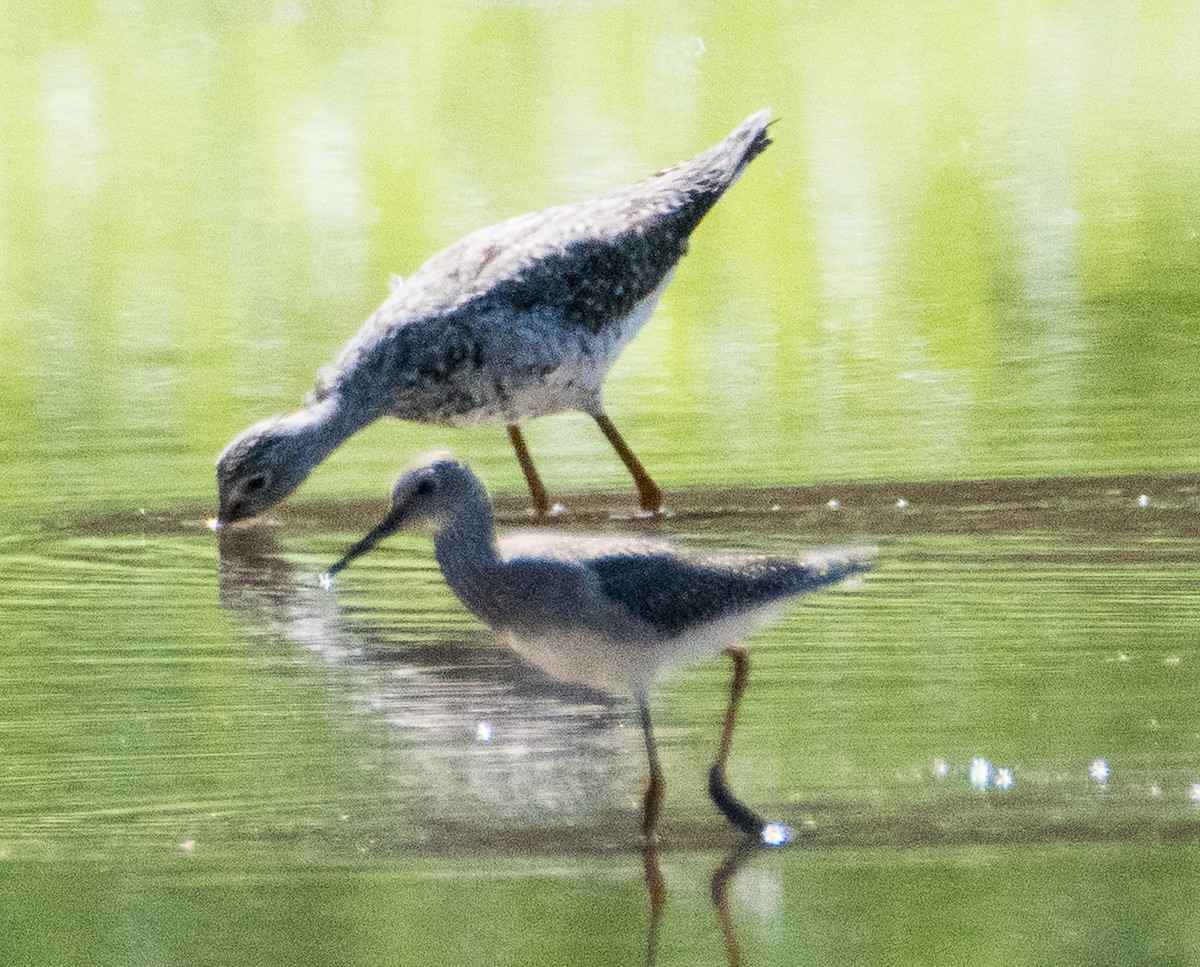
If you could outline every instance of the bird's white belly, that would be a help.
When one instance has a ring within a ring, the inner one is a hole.
[[[624,316],[613,320],[598,333],[566,329],[557,317],[532,313],[521,326],[506,327],[505,343],[492,350],[498,355],[507,355],[513,365],[479,374],[475,406],[466,411],[442,413],[440,420],[429,420],[459,427],[498,422],[512,423],[571,410],[594,412],[600,408],[602,386],[609,369],[649,319],[674,273],[674,269],[667,273],[657,287]]]
[[[601,363],[600,376],[601,380],[626,346],[646,324],[656,307],[661,297],[673,278],[677,268],[673,267],[664,276],[657,286],[627,314],[601,333],[595,340],[597,350],[594,357]]]
[[[657,640],[649,630],[645,641],[624,641],[572,628],[535,635],[507,634],[508,644],[519,656],[555,680],[609,694],[637,694],[649,688],[655,679],[673,675],[685,667],[715,658],[732,646],[743,642],[753,630],[774,620],[785,605],[782,601],[699,625],[671,638]]]

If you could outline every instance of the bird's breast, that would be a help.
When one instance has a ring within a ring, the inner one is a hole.
[[[553,307],[541,306],[515,311],[493,306],[478,314],[424,327],[423,339],[414,341],[403,379],[397,379],[392,415],[417,422],[458,427],[500,422],[513,423],[572,410],[594,412],[600,405],[602,385],[609,369],[651,316],[674,270],[628,312],[592,332],[574,325]]]

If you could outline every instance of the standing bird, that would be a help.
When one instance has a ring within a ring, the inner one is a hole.
[[[767,134],[770,112],[757,112],[710,150],[612,195],[517,217],[472,233],[436,255],[396,287],[320,377],[301,410],[255,424],[232,441],[217,459],[218,525],[262,515],[299,486],[317,464],[354,433],[384,415],[449,427],[500,421],[506,425],[539,518],[550,511],[550,500],[523,439],[521,421],[576,409],[592,416],[635,480],[642,510],[659,512],[663,495],[604,412],[601,389],[607,371],[652,313],[700,220],[770,141]]]
[[[727,651],[734,663],[734,675],[717,758],[710,771],[709,794],[732,824],[775,845],[787,836],[786,826],[768,824],[729,791],[724,775],[738,705],[748,677],[748,656],[740,641],[754,624],[792,597],[830,585],[867,569],[873,551],[864,548],[811,553],[796,559],[778,559],[742,554],[685,552],[666,540],[622,535],[577,535],[525,532],[497,542],[491,505],[482,485],[466,465],[443,458],[411,470],[395,484],[389,514],[322,576],[322,586],[331,587],[334,575],[394,531],[422,522],[433,523],[435,555],[447,583],[470,612],[508,637],[515,651],[557,679],[609,692],[629,691],[637,700],[649,764],[649,781],[644,802],[643,831],[653,835],[665,787],[652,730],[647,693],[658,671]]]

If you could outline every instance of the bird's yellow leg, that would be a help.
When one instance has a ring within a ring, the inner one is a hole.
[[[747,648],[743,645],[736,645],[725,650],[733,662],[733,675],[730,686],[730,695],[724,718],[722,732],[716,760],[716,764],[723,772],[729,755],[736,722],[736,716],[748,679],[749,662]]]
[[[662,510],[663,498],[662,491],[648,474],[639,460],[626,443],[609,418],[602,411],[591,415],[630,473],[637,487],[641,509],[651,513],[657,513]]]
[[[533,503],[534,516],[539,519],[548,516],[551,507],[548,493],[537,471],[522,434],[519,424],[507,424],[507,431],[526,481]]]
[[[716,759],[709,772],[709,793],[714,802],[729,821],[737,828],[747,833],[759,835],[765,824],[764,819],[739,800],[729,788],[725,774],[725,768],[731,746],[738,708],[748,680],[749,661],[746,647],[738,645],[726,650],[733,663],[733,676],[730,687],[730,695],[724,719],[721,737]]]
[[[653,735],[651,718],[646,695],[638,697],[640,718],[645,741],[649,770],[644,798],[643,825],[643,834],[650,839],[655,836],[658,818],[665,793],[665,782],[658,758],[656,744]]]

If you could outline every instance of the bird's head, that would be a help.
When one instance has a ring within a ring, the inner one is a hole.
[[[274,417],[254,425],[235,438],[218,457],[216,471],[219,506],[217,521],[222,526],[261,515],[292,493],[306,478],[323,454],[317,454],[302,429],[304,425],[293,417]]]
[[[428,460],[408,471],[394,485],[389,512],[365,537],[349,549],[346,553],[326,574],[331,577],[344,568],[355,558],[369,551],[384,538],[400,530],[423,523],[431,523],[438,529],[445,528],[458,514],[486,512],[489,506],[485,490],[469,467],[455,460],[442,457]]]

